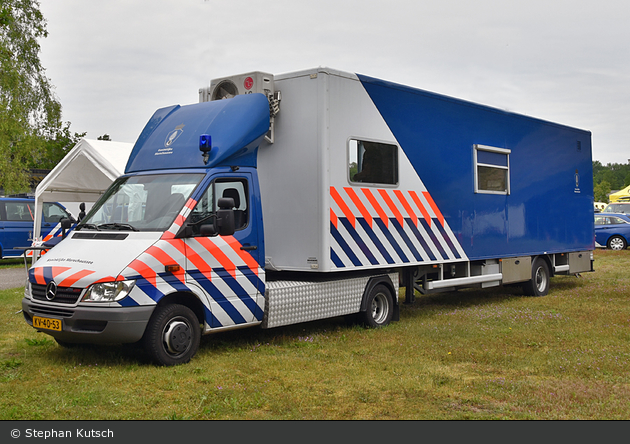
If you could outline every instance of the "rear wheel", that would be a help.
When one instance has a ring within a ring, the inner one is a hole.
[[[549,268],[545,260],[541,258],[536,258],[533,263],[532,266],[531,280],[524,284],[524,293],[531,296],[543,296],[548,293],[550,282],[550,275]]]
[[[617,251],[623,250],[627,247],[627,243],[626,241],[623,237],[619,236],[612,236],[608,241],[608,248]]]
[[[200,323],[197,317],[191,309],[179,304],[169,304],[162,306],[158,306],[153,314],[143,337],[144,347],[154,361],[159,364],[167,366],[177,365],[189,362],[196,352],[199,346],[201,333]]]
[[[387,286],[379,284],[372,288],[367,297],[366,303],[366,311],[362,313],[363,322],[366,326],[374,328],[383,326],[389,324],[393,316],[394,307],[393,306],[393,298],[391,292]]]

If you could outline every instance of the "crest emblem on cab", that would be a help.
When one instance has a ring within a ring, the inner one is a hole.
[[[178,125],[175,129],[167,134],[164,144],[165,147],[170,147],[175,141],[183,132],[183,129],[184,125],[182,124],[183,125]]]

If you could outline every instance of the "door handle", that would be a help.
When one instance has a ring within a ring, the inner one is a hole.
[[[257,250],[257,246],[241,246],[241,250],[249,251],[253,250]]]

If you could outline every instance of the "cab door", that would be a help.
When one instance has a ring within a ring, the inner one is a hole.
[[[210,313],[206,313],[207,324],[214,329],[262,321],[264,302],[264,272],[259,262],[259,231],[256,222],[258,208],[253,204],[252,175],[247,172],[233,175],[218,176],[213,179],[199,198],[187,219],[187,225],[192,228],[192,236],[186,238],[187,271],[186,275],[187,283],[199,285],[207,295],[210,307]],[[233,235],[223,236],[215,234],[204,235],[208,230],[207,224],[216,224],[217,201],[222,197],[231,197],[234,201],[235,231]]]

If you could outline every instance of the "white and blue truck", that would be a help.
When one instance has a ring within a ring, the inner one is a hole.
[[[378,327],[399,319],[399,288],[405,288],[404,301],[412,304],[416,295],[462,288],[522,284],[525,294],[546,295],[553,275],[592,272],[594,243],[593,192],[590,132],[553,123],[365,76],[321,68],[279,75],[256,72],[216,79],[200,91],[200,103],[159,109],[153,114],[133,147],[124,174],[112,184],[75,230],[31,267],[22,305],[26,322],[64,345],[75,343],[141,343],[159,365],[187,363],[198,350],[201,334],[252,326],[268,328],[345,315],[360,317],[367,326]]]

